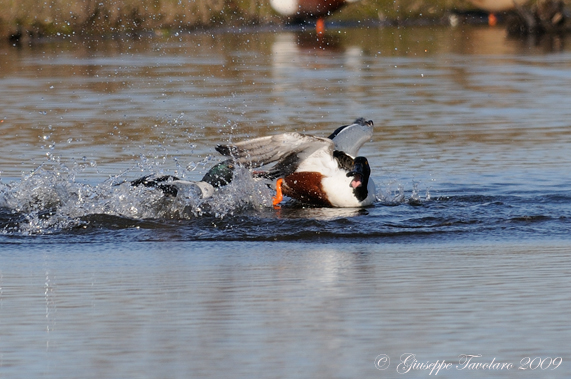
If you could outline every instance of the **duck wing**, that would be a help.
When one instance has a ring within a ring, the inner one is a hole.
[[[333,154],[335,144],[331,139],[291,132],[282,134],[257,138],[243,141],[230,145],[220,145],[216,146],[216,150],[223,155],[230,157],[237,163],[246,167],[259,167],[277,162],[271,171],[260,176],[271,178],[287,175],[294,172],[302,161],[319,150],[323,150],[329,154]]]
[[[373,135],[373,127],[374,125],[372,120],[366,120],[363,118],[358,118],[351,124],[342,126],[335,130],[328,138],[332,140],[335,144],[335,150],[342,151],[351,156],[356,157],[360,148],[362,147],[364,143],[371,139]]]

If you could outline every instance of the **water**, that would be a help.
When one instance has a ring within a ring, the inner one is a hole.
[[[567,377],[569,370],[570,250],[571,205],[569,168],[571,55],[568,38],[537,40],[509,40],[501,29],[482,27],[436,28],[332,29],[320,40],[312,32],[257,30],[134,39],[46,42],[29,47],[0,49],[0,308],[0,377],[363,377],[402,377],[396,370],[401,354],[414,353],[420,362],[458,362],[460,354],[481,354],[480,362],[511,362],[512,370],[442,370],[439,377]],[[125,182],[152,172],[197,180],[219,159],[212,147],[218,143],[288,131],[325,135],[360,116],[375,121],[375,135],[360,152],[369,158],[378,189],[376,205],[365,209],[302,208],[288,203],[276,210],[271,207],[271,191],[241,171],[235,183],[207,201],[166,199],[151,189],[133,188]],[[562,357],[563,363],[555,369],[519,370],[527,357]],[[378,354],[388,354],[392,364],[381,372],[373,365]],[[430,372],[416,370],[403,376],[423,377]]]

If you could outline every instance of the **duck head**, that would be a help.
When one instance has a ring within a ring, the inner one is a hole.
[[[353,178],[350,184],[356,197],[360,202],[366,199],[368,195],[368,185],[369,179],[371,172],[369,164],[367,158],[360,156],[354,159],[353,167],[351,171],[347,173],[347,177],[353,177]]]

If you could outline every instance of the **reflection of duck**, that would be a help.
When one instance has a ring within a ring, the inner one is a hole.
[[[338,37],[338,33],[324,34],[318,39],[314,33],[300,32],[296,33],[278,33],[271,47],[272,84],[275,101],[274,105],[267,110],[273,119],[280,124],[287,124],[291,118],[297,117],[296,109],[304,100],[308,93],[317,96],[322,96],[321,91],[332,84],[315,73],[320,70],[326,72],[332,68],[331,61],[339,62],[343,69],[336,71],[338,82],[334,85],[336,90],[345,92],[346,96],[342,106],[347,109],[363,109],[360,99],[362,95],[360,88],[366,83],[363,83],[364,77],[360,73],[363,68],[363,51],[360,46],[347,44],[345,39]],[[329,57],[321,60],[321,56]]]
[[[270,0],[270,3],[273,9],[281,15],[297,21],[303,21],[313,19],[317,19],[317,23],[316,27],[318,32],[322,33],[324,30],[324,23],[323,18],[330,15],[345,5],[360,0]]]
[[[274,206],[282,202],[282,194],[307,204],[332,207],[355,207],[371,205],[376,200],[374,183],[370,177],[370,168],[366,157],[355,157],[361,146],[372,137],[373,122],[360,118],[352,124],[338,128],[328,138],[324,138],[296,133],[286,133],[247,140],[230,145],[217,145],[216,150],[222,154],[231,158],[211,168],[200,182],[183,181],[171,176],[155,177],[147,176],[132,182],[133,186],[155,187],[161,190],[167,195],[177,196],[179,192],[199,198],[211,197],[216,187],[227,185],[232,181],[234,167],[238,165],[249,168],[275,164],[269,171],[256,171],[252,174],[258,178],[277,179]]]

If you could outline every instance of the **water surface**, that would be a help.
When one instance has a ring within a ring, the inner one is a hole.
[[[43,42],[28,47],[0,49],[0,303],[0,377],[18,377],[402,377],[395,371],[401,354],[414,352],[420,361],[458,361],[459,354],[482,354],[482,361],[512,362],[516,368],[508,371],[440,371],[440,377],[565,377],[569,371],[570,251],[570,107],[571,55],[568,38],[523,41],[507,39],[503,30],[484,27],[438,28],[331,29],[321,39],[308,31],[262,31],[187,34],[137,39]],[[150,189],[132,188],[127,182],[152,171],[197,180],[217,161],[214,144],[287,131],[324,135],[360,116],[375,121],[375,137],[360,150],[372,166],[379,202],[366,209],[306,209],[287,202],[279,211],[271,207],[272,191],[241,170],[235,183],[205,202],[171,200]],[[555,370],[517,370],[524,357],[562,357],[563,364]],[[389,354],[392,364],[386,371],[375,370],[374,361],[379,354]],[[408,376],[424,377],[428,372],[416,372]]]

